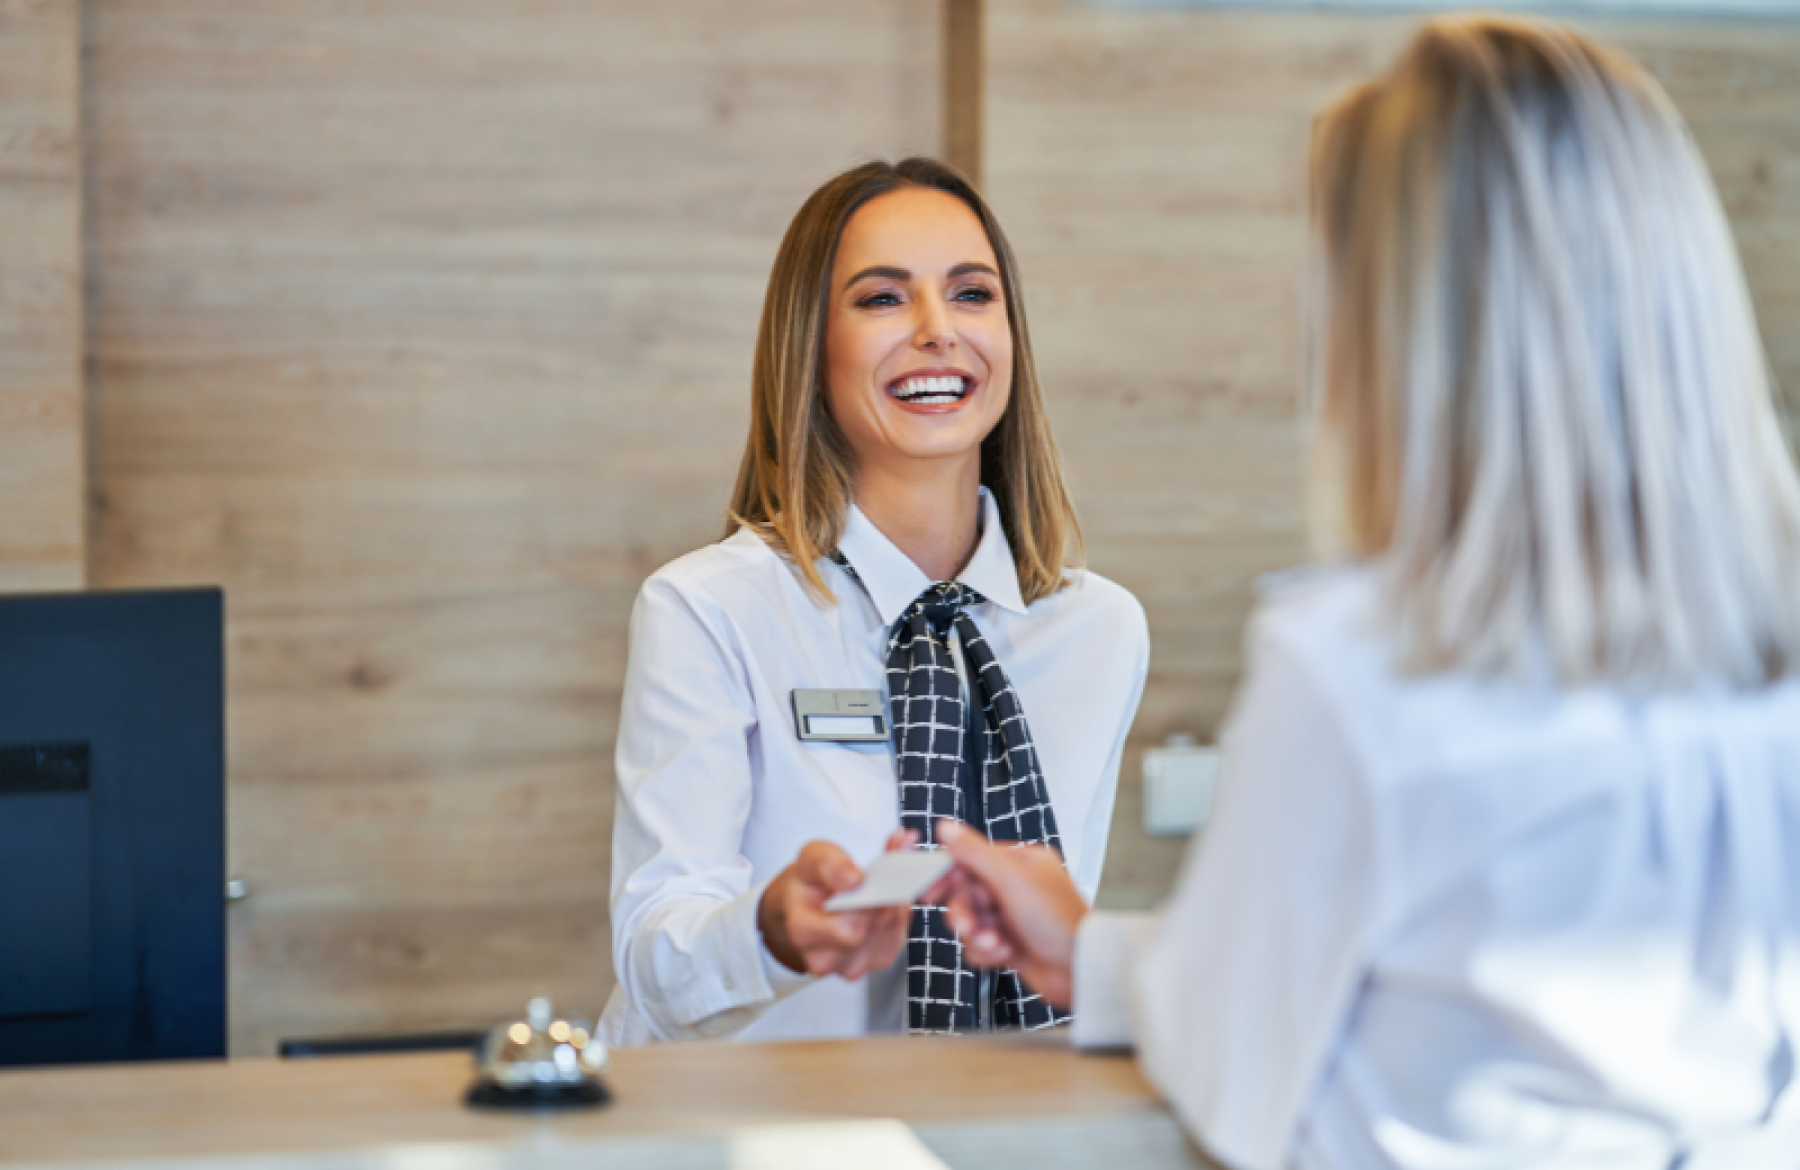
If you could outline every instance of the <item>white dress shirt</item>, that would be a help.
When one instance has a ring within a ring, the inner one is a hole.
[[[790,972],[768,955],[755,921],[764,887],[812,840],[835,842],[861,865],[871,861],[900,820],[892,745],[800,741],[790,698],[795,689],[886,690],[886,643],[891,626],[931,581],[853,506],[840,545],[862,582],[826,559],[818,564],[836,603],[809,594],[796,567],[747,529],[665,566],[645,582],[634,611],[616,762],[617,790],[611,909],[617,985],[599,1029],[612,1045],[696,1037],[813,1038],[902,1029],[905,1021],[905,960],[864,980],[814,979]],[[1071,874],[1090,900],[1099,885],[1123,745],[1147,674],[1148,636],[1142,609],[1128,592],[1092,572],[1075,574],[1063,591],[1025,606],[997,507],[984,488],[982,535],[960,580],[987,598],[969,611],[1019,694],[1035,741]]]
[[[1603,688],[1560,692],[1449,675],[1400,677],[1374,629],[1375,589],[1368,571],[1340,568],[1279,584],[1251,625],[1248,674],[1227,734],[1219,806],[1160,917],[1090,914],[1078,933],[1075,973],[1076,1043],[1136,1043],[1143,1065],[1189,1130],[1231,1167],[1442,1170],[1500,1167],[1718,1170],[1800,1166],[1800,1092],[1794,1088],[1800,1025],[1800,682],[1751,693],[1637,697]]]

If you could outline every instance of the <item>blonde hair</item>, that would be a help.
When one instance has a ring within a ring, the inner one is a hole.
[[[837,548],[851,499],[855,456],[830,413],[824,382],[824,351],[832,269],[838,242],[850,217],[873,198],[906,188],[930,188],[957,197],[977,215],[994,250],[1013,342],[1013,380],[1009,405],[981,448],[981,478],[995,498],[1026,604],[1055,593],[1064,584],[1064,569],[1081,563],[1082,538],[1041,399],[1014,255],[995,218],[967,180],[946,164],[928,158],[908,158],[898,163],[870,162],[825,182],[802,206],[782,239],[770,276],[754,355],[750,430],[727,517],[726,535],[745,525],[792,560],[817,596],[832,601],[816,562]]]
[[[1315,469],[1333,499],[1345,551],[1378,563],[1404,667],[1534,675],[1565,684],[1756,686],[1800,667],[1800,488],[1771,403],[1770,375],[1732,238],[1704,163],[1665,93],[1635,62],[1550,23],[1470,17],[1427,23],[1390,73],[1342,98],[1318,120],[1313,141]]]

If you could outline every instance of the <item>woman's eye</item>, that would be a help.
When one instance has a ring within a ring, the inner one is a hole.
[[[959,290],[953,295],[953,300],[968,303],[983,304],[992,302],[996,299],[995,292],[983,286],[970,286]]]
[[[858,306],[864,308],[885,307],[901,304],[898,295],[890,291],[882,291],[870,294],[857,302]]]

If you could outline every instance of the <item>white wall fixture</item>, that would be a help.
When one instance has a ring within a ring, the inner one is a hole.
[[[1144,829],[1147,834],[1165,836],[1189,834],[1201,827],[1208,817],[1219,770],[1219,752],[1217,747],[1198,745],[1192,735],[1178,734],[1169,737],[1164,746],[1146,750],[1143,757],[1144,809]]]

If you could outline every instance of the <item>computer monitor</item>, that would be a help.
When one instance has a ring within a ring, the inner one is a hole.
[[[214,589],[0,596],[0,1065],[224,1056],[226,1051],[225,861],[222,594]]]

